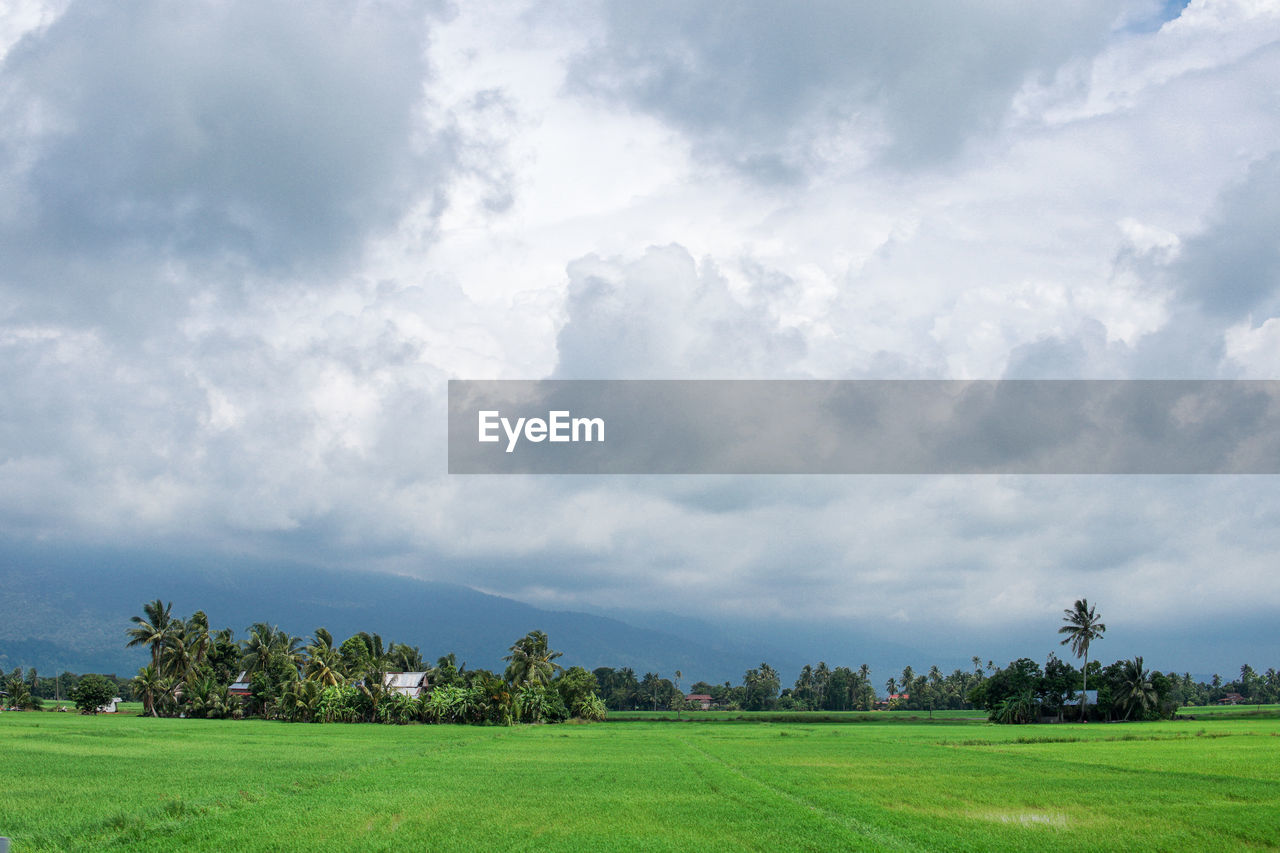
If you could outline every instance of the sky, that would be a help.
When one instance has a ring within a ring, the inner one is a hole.
[[[18,0],[0,8],[0,539],[224,558],[280,559],[455,582],[552,609],[662,611],[755,631],[865,632],[938,656],[1047,654],[1074,599],[1096,603],[1110,629],[1106,654],[1192,671],[1274,665],[1280,652],[1280,480],[1265,476],[853,476],[471,477],[446,474],[447,379],[1280,379],[1280,2],[1265,0],[885,3],[653,2],[136,2],[127,4]],[[1211,651],[1189,634],[1213,628]]]

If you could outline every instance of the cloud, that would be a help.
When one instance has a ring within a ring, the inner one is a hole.
[[[651,247],[637,260],[582,258],[570,264],[565,322],[557,338],[559,361],[554,375],[559,378],[767,377],[793,375],[795,363],[805,355],[805,338],[795,329],[783,327],[770,302],[786,298],[794,283],[759,269],[747,293],[732,294],[727,281],[711,263],[699,267],[684,246]]]
[[[785,3],[635,3],[607,1],[601,4],[603,37],[571,65],[569,87],[657,115],[686,133],[703,156],[728,164],[765,181],[804,177],[824,160],[843,160],[865,151],[903,167],[937,164],[954,156],[970,138],[996,129],[1026,80],[1050,74],[1067,60],[1096,52],[1115,23],[1116,5],[1104,2],[995,4],[980,2],[949,3],[924,9],[905,4]]]
[[[5,97],[0,112],[0,143],[8,165],[0,201],[0,250],[5,260],[2,285],[40,304],[128,314],[125,292],[145,304],[192,278],[207,283],[224,276],[251,288],[291,274],[317,277],[354,260],[368,235],[395,224],[419,199],[442,193],[453,159],[447,137],[422,122],[427,24],[436,14],[429,6],[378,4],[356,9],[345,4],[237,3],[72,5],[54,22],[19,41],[4,58]]]
[[[1280,228],[1280,151],[1252,163],[1243,181],[1223,193],[1208,224],[1202,231],[1184,240],[1184,249],[1173,266],[1172,273],[1180,296],[1208,315],[1226,320],[1235,320],[1252,316],[1260,322],[1280,315],[1280,241],[1275,240]]]
[[[7,534],[301,560],[430,576],[562,606],[648,606],[754,625],[768,614],[886,630],[885,613],[905,615],[898,638],[994,635],[1058,614],[1080,594],[1104,602],[1109,622],[1153,625],[1195,614],[1274,613],[1275,488],[1266,478],[1105,481],[1095,478],[462,478],[445,476],[444,395],[446,378],[723,378],[1276,377],[1279,333],[1273,255],[1278,28],[1275,4],[1220,0],[1175,4],[939,4],[922,17],[902,4],[511,4],[481,0],[449,10],[409,3],[102,5],[24,0],[0,14],[0,526]]]

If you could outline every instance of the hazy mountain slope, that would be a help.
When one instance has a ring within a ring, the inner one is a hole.
[[[718,643],[712,646],[668,632],[636,627],[614,618],[571,612],[548,611],[464,587],[394,576],[244,560],[215,565],[198,560],[162,560],[150,555],[7,547],[0,554],[0,666],[34,665],[47,672],[55,670],[131,672],[145,660],[142,651],[125,649],[125,630],[144,602],[156,598],[173,602],[173,613],[185,616],[203,608],[214,628],[232,627],[240,637],[252,622],[267,621],[303,637],[324,625],[339,639],[361,630],[379,633],[385,640],[416,644],[430,660],[451,651],[472,667],[501,668],[508,645],[531,629],[545,630],[566,665],[633,667],[641,674],[651,670],[667,675],[681,668],[687,685],[696,679],[737,681],[747,667],[759,664],[759,651]]]

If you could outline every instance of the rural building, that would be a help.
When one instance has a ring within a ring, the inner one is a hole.
[[[690,694],[684,697],[687,704],[703,710],[709,710],[714,699],[709,695],[705,694]]]
[[[885,699],[877,701],[876,706],[878,710],[888,709],[893,703],[898,701],[905,702],[911,697],[908,693],[889,694]]]
[[[1218,704],[1229,705],[1236,705],[1245,703],[1247,699],[1238,693],[1232,692],[1223,696],[1218,702]]]
[[[389,691],[396,692],[415,699],[421,695],[425,687],[427,672],[387,672],[384,677],[384,687]]]
[[[119,710],[119,704],[124,701],[121,697],[115,697],[97,709],[97,713],[117,713]]]
[[[1079,695],[1077,693],[1073,698],[1063,699],[1061,703],[1062,707],[1078,707],[1080,703]],[[1095,689],[1085,691],[1090,706],[1096,706],[1098,699],[1098,691]]]
[[[248,696],[250,693],[250,683],[247,678],[247,671],[241,671],[235,682],[228,686],[228,691],[231,695],[242,696]]]

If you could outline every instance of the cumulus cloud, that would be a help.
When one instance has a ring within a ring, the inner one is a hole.
[[[759,275],[744,294],[734,294],[712,263],[699,267],[685,248],[675,245],[650,249],[633,262],[592,257],[577,260],[567,268],[570,281],[566,305],[567,318],[558,335],[559,362],[555,375],[560,378],[714,378],[787,376],[805,353],[804,337],[795,329],[784,328],[770,303],[785,298],[793,283],[775,276]]]
[[[955,155],[969,138],[997,127],[1026,79],[1049,75],[1067,59],[1096,52],[1117,17],[1114,3],[950,3],[924,10],[907,4],[762,3],[602,3],[602,39],[575,61],[568,80],[573,89],[613,99],[658,115],[689,135],[702,153],[768,181],[804,176],[825,159],[839,160],[868,153],[905,167],[939,162]]]

